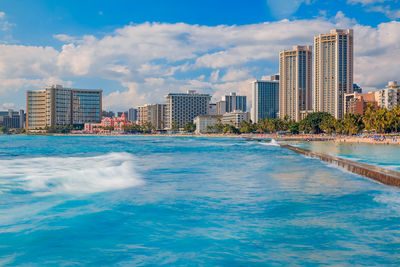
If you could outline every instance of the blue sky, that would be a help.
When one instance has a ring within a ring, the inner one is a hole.
[[[147,103],[163,102],[165,94],[170,91],[182,91],[193,88],[210,93],[215,99],[232,90],[250,96],[250,80],[278,73],[278,52],[298,44],[312,44],[314,35],[327,32],[332,28],[354,28],[356,43],[355,82],[370,90],[384,86],[388,80],[400,80],[400,4],[399,0],[341,0],[337,1],[289,0],[252,0],[248,1],[230,0],[209,0],[197,1],[163,0],[129,1],[125,0],[103,1],[51,0],[17,0],[13,1],[0,1],[0,39],[2,43],[0,54],[0,109],[24,107],[26,90],[42,88],[55,82],[78,88],[103,88],[105,107],[118,110]]]

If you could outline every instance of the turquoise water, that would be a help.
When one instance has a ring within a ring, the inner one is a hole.
[[[389,169],[393,170],[400,171],[400,145],[374,144],[363,144],[345,143],[323,142],[297,142],[296,145],[313,151],[332,155],[344,158],[351,160],[370,164]]]
[[[0,136],[0,265],[46,266],[90,265],[94,266],[117,265],[121,266],[150,265],[260,266],[271,265],[400,265],[400,190],[368,180],[276,146],[234,139],[131,137],[102,137]]]

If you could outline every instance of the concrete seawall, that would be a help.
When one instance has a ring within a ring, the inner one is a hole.
[[[280,144],[281,147],[292,150],[293,151],[313,158],[317,158],[321,160],[338,166],[353,173],[361,175],[369,178],[384,184],[392,186],[400,187],[400,172],[389,170],[375,166],[363,163],[351,161],[333,156],[315,152],[312,152],[306,149],[299,148],[284,144]]]

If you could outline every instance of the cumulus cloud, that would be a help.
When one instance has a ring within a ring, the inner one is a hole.
[[[251,80],[277,73],[279,51],[290,48],[294,45],[311,45],[315,35],[328,32],[333,28],[355,28],[355,82],[365,87],[383,86],[387,80],[395,80],[400,78],[396,72],[400,67],[400,22],[394,21],[380,24],[376,27],[363,26],[339,12],[333,19],[319,18],[308,20],[284,20],[275,22],[236,26],[219,25],[214,27],[188,24],[148,23],[128,25],[100,38],[90,35],[76,37],[60,34],[53,36],[65,43],[60,50],[51,47],[15,45],[0,45],[0,97],[11,91],[19,92],[24,102],[23,89],[41,88],[55,82],[71,86],[82,87],[70,81],[79,78],[104,79],[118,82],[121,86],[119,90],[104,88],[104,108],[119,109],[150,103],[164,102],[167,92],[183,92],[189,89],[196,89],[210,94],[217,98],[230,91],[236,91],[251,96]]]

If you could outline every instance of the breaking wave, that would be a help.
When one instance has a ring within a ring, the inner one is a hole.
[[[262,145],[269,146],[279,146],[279,144],[276,140],[272,138],[270,142],[261,142]]]
[[[5,160],[0,160],[0,193],[13,192],[31,193],[37,195],[68,194],[84,194],[101,192],[122,189],[139,185],[144,182],[135,171],[134,156],[128,153],[111,153],[105,155],[90,157],[50,157],[32,158]]]

